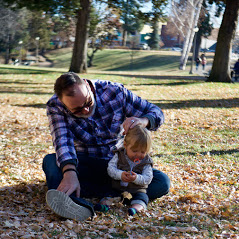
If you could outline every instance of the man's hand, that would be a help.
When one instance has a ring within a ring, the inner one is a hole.
[[[132,182],[136,179],[137,175],[137,174],[131,171],[132,172],[128,172],[124,171],[123,173],[122,171],[121,177],[122,181],[127,182]]]
[[[146,118],[128,117],[130,118],[126,118],[126,119],[123,123],[124,133],[122,134],[127,134],[128,130],[136,126],[137,125],[142,125],[143,127],[147,127],[149,123],[149,122],[148,118],[144,117]]]
[[[64,173],[63,178],[57,189],[59,191],[66,193],[67,195],[71,195],[72,193],[76,191],[76,196],[79,197],[80,197],[80,184],[77,175],[78,174],[74,171],[68,171]],[[68,165],[66,165],[63,169],[63,171],[69,168],[75,168],[73,167],[68,167]],[[73,166],[72,164],[71,166]]]

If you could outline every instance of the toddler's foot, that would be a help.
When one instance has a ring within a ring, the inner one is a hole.
[[[137,212],[138,211],[134,208],[130,208],[129,207],[128,212],[130,216],[134,216]]]
[[[99,204],[99,203],[95,205],[94,208],[95,211],[105,212],[109,211],[110,207],[107,205]]]

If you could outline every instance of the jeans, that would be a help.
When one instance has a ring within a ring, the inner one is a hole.
[[[108,196],[114,197],[119,196],[119,192],[113,189],[111,185],[111,179],[108,175],[107,171],[108,161],[100,159],[92,158],[84,154],[79,154],[77,155],[79,163],[77,167],[77,171],[79,172],[79,180],[81,188],[81,192],[80,193],[81,197],[91,198],[95,197],[100,198]],[[43,171],[45,172],[48,189],[56,189],[60,183],[63,177],[61,170],[56,164],[56,154],[47,154],[43,160]],[[170,180],[167,175],[158,170],[153,169],[153,179],[149,186],[147,190],[147,194],[150,200],[156,199],[161,197],[169,192],[170,184]]]
[[[145,209],[146,209],[149,201],[149,198],[147,194],[142,192],[138,192],[132,195],[132,199],[130,203],[131,205],[135,204],[139,204],[143,206],[144,208]]]

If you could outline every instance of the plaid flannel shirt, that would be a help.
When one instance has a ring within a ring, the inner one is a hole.
[[[147,117],[149,120],[149,130],[157,130],[160,125],[164,122],[164,115],[160,108],[153,104],[137,96],[125,88],[122,84],[99,80],[89,81],[91,82],[95,90],[96,109],[94,115],[86,119],[76,117],[69,113],[68,109],[63,105],[56,95],[53,95],[47,103],[47,114],[54,147],[55,147],[57,162],[58,166],[62,168],[68,163],[77,165],[77,152],[82,152],[87,154],[91,157],[96,157],[100,159],[109,160],[113,157],[113,153],[110,149],[117,141],[120,131],[121,125],[127,117]]]

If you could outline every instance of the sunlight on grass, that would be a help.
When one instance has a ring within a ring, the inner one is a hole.
[[[149,72],[149,73],[162,72],[165,74],[169,73],[175,75],[188,75],[189,69],[185,72],[178,70],[180,57],[180,52],[155,51],[121,50],[108,49],[104,49],[104,50],[96,52],[93,63],[93,67],[89,68],[89,72],[94,71],[109,71],[136,72],[140,73]],[[46,55],[53,62],[53,66],[59,68],[69,68],[71,60],[72,54],[72,48],[65,48],[48,52]]]
[[[150,203],[147,212],[141,214],[133,219],[126,217],[126,208],[119,205],[114,205],[109,213],[105,214],[101,213],[93,220],[79,224],[71,220],[61,220],[51,213],[45,204],[45,193],[47,189],[44,174],[42,170],[42,159],[48,153],[54,152],[51,139],[45,108],[47,100],[52,96],[55,79],[66,69],[30,67],[0,66],[0,152],[0,181],[1,201],[0,210],[2,219],[0,225],[5,230],[0,233],[10,232],[13,238],[23,237],[22,228],[26,229],[30,221],[32,226],[27,229],[33,238],[70,237],[75,234],[80,238],[89,237],[93,238],[104,237],[107,233],[110,238],[136,238],[140,235],[144,238],[161,238],[215,238],[219,235],[228,235],[228,238],[236,238],[239,226],[238,210],[239,194],[238,172],[239,144],[238,134],[239,130],[239,84],[208,83],[201,78],[170,74],[170,66],[175,67],[168,59],[168,65],[166,69],[160,61],[156,67],[169,70],[164,76],[152,75],[142,71],[142,75],[133,73],[129,74],[118,72],[101,73],[96,71],[80,75],[85,78],[110,80],[122,83],[136,94],[161,107],[165,115],[165,122],[156,132],[152,132],[153,144],[151,155],[154,161],[154,167],[169,175],[172,184],[169,194]],[[150,53],[143,51],[144,57],[148,57]],[[156,66],[145,66],[145,69],[152,69]],[[121,52],[122,60],[126,52]],[[98,56],[104,58],[103,52]]]

